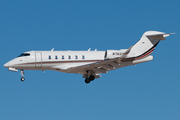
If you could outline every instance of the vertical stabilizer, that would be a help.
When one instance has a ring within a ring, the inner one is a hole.
[[[165,37],[167,37],[172,33],[167,33],[155,31],[148,31],[144,33],[141,38],[132,48],[130,52],[127,57],[134,57],[139,58],[137,57],[141,58],[146,55],[150,55],[156,46],[159,42],[161,40],[165,40]]]

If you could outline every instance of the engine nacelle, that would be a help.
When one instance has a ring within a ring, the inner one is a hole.
[[[119,57],[121,57],[121,56],[126,50],[127,49],[123,49],[119,50],[107,50],[105,53],[105,59],[111,59]]]

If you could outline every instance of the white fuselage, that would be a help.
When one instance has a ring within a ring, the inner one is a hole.
[[[32,70],[51,70],[54,68],[52,67],[58,66],[59,70],[60,71],[65,72],[66,70],[66,69],[77,66],[82,65],[90,64],[95,62],[99,62],[104,60],[105,51],[30,51],[25,53],[30,55],[23,55],[12,60],[5,64],[4,66],[8,67],[9,66],[17,69]],[[75,73],[77,72],[76,70]]]
[[[87,71],[82,71],[77,69],[73,70],[69,69],[77,66],[90,65],[88,64],[98,63],[103,61],[106,60],[106,54],[105,56],[106,51],[29,51],[22,54],[16,58],[6,63],[4,66],[9,68],[9,70],[14,71],[17,69],[26,70],[52,70],[69,73],[76,73],[83,74]],[[149,61],[153,59],[152,55],[143,59],[139,60],[125,62],[121,62],[116,68],[112,68],[108,70],[105,71],[116,69],[127,66],[140,63]],[[123,50],[118,50],[121,52],[122,52],[126,49],[121,49]],[[116,57],[118,56],[114,56],[114,58]]]

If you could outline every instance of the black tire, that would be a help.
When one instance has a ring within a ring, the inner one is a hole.
[[[92,81],[96,78],[95,77],[94,75],[90,75],[89,79]]]
[[[86,84],[90,83],[91,80],[88,78],[86,78],[85,81],[85,83],[88,83]]]
[[[24,81],[26,79],[23,77],[22,76],[21,81]]]

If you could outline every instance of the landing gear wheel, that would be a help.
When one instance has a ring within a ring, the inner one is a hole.
[[[21,81],[24,81],[26,79],[23,77],[22,76]]]
[[[94,75],[90,75],[89,79],[92,81],[96,78],[95,77]]]
[[[85,81],[85,83],[88,83],[86,84],[90,83],[91,80],[88,78],[86,78]]]

